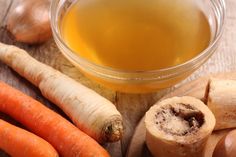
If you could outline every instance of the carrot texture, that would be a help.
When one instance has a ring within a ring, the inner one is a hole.
[[[6,152],[10,155],[14,157],[58,157],[58,153],[56,151],[48,142],[37,136],[23,129],[19,128],[4,121],[0,119],[0,148]]]
[[[11,116],[18,121],[27,127],[31,131],[37,135],[41,137],[50,143],[58,152],[60,156],[65,157],[108,157],[109,155],[105,149],[101,146],[94,140],[84,133],[77,128],[61,116],[46,107],[39,102],[17,90],[2,82],[0,82],[0,112],[3,112]]]

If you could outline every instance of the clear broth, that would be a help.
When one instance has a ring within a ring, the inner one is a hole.
[[[209,23],[207,18],[197,3],[197,0],[78,0],[67,10],[60,24],[62,37],[68,46],[76,53],[80,56],[90,61],[100,65],[122,70],[133,70],[137,71],[148,70],[156,70],[177,65],[187,61],[194,57],[204,50],[209,44],[211,37],[211,32]]]

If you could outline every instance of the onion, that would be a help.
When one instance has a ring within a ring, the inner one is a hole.
[[[12,34],[17,41],[26,43],[31,44],[38,44],[44,42],[49,39],[52,35],[51,30],[49,16],[50,4],[50,0],[22,0],[16,7],[15,9],[10,12],[7,21],[7,27],[8,31]]]

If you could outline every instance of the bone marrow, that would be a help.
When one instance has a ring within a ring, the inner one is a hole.
[[[146,137],[146,141],[147,145],[153,156],[158,157],[166,157],[170,156],[181,157],[199,157],[203,156],[203,150],[205,145],[208,138],[212,132],[215,126],[215,118],[213,114],[204,103],[197,99],[192,97],[175,97],[164,100],[154,105],[146,114],[145,120],[145,124],[147,132]]]
[[[155,123],[157,127],[159,130],[171,135],[176,136],[185,136],[197,132],[204,122],[204,117],[203,113],[194,107],[188,104],[178,103],[176,104],[170,104],[160,108],[156,110],[155,119]]]

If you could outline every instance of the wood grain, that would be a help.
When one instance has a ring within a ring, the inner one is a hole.
[[[145,94],[130,94],[118,93],[105,88],[100,85],[93,82],[84,77],[80,72],[63,57],[52,39],[46,43],[42,45],[36,46],[29,46],[15,42],[9,34],[5,29],[5,27],[1,27],[0,32],[0,41],[7,43],[16,45],[26,50],[34,57],[40,61],[52,66],[78,81],[93,89],[113,102],[114,102],[120,112],[123,116],[125,128],[125,132],[122,141],[112,144],[106,144],[105,146],[113,157],[120,157],[125,156],[126,151],[129,144],[135,128],[141,118],[148,109],[152,105],[164,95],[170,91],[180,86],[185,83],[207,74],[212,73],[227,71],[231,71],[236,70],[236,46],[233,44],[236,43],[236,31],[232,31],[236,28],[236,9],[235,11],[236,4],[236,0],[228,0],[228,11],[226,20],[226,25],[224,34],[222,38],[222,42],[217,51],[211,58],[211,59],[192,75],[184,81],[177,85],[169,89],[164,90],[157,93]],[[44,103],[46,105],[60,113],[63,114],[60,110],[44,98],[41,95],[37,88],[33,86],[28,82],[19,76],[5,65],[0,62],[0,79],[17,88],[29,95]],[[2,11],[11,0],[0,0],[0,17],[3,17],[4,11]],[[14,0],[14,4],[12,8],[13,10],[15,4],[17,4],[19,0]]]
[[[5,19],[7,15],[8,11],[11,7],[11,5],[13,1],[11,0],[0,0],[0,12],[1,10],[0,17],[0,26],[3,26],[4,24]]]

